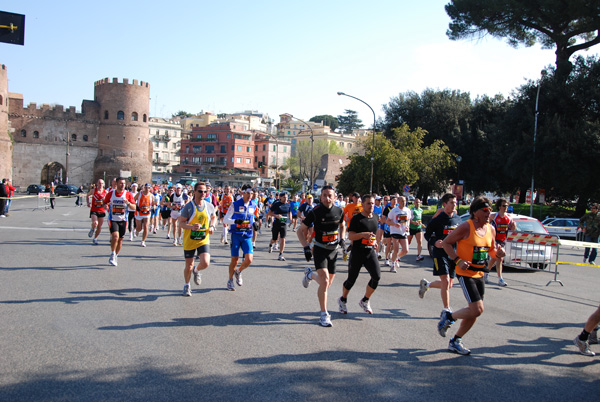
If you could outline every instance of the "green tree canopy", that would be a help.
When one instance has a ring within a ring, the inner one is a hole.
[[[344,115],[338,115],[337,119],[339,123],[339,127],[341,132],[346,134],[350,134],[355,129],[359,129],[363,127],[362,120],[359,119],[356,111],[352,110],[346,109]]]
[[[600,2],[587,0],[546,0],[542,1],[522,0],[453,0],[444,7],[451,20],[447,33],[448,37],[453,40],[482,36],[486,33],[499,38],[506,38],[509,44],[515,48],[519,45],[532,46],[537,43],[548,49],[555,48],[557,73],[561,81],[565,81],[572,67],[569,59],[574,53],[600,43]]]
[[[172,113],[172,117],[183,117],[181,118],[189,117],[193,116],[193,115],[185,111],[181,110],[180,109],[177,113],[173,114]]]
[[[311,122],[315,122],[319,123],[321,122],[325,125],[331,128],[332,131],[334,131],[339,127],[339,123],[337,118],[333,116],[329,115],[317,115],[308,120]]]
[[[345,151],[334,141],[328,141],[324,139],[317,139],[312,146],[312,170],[311,167],[311,140],[298,141],[296,148],[294,157],[288,159],[290,171],[293,177],[300,179],[311,178],[311,171],[312,173],[312,183],[318,175],[321,164],[321,157],[326,154],[345,155]]]

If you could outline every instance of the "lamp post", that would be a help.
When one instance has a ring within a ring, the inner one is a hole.
[[[373,186],[374,167],[375,147],[375,138],[376,120],[376,116],[374,111],[370,105],[364,101],[356,97],[347,94],[343,92],[337,92],[337,95],[342,96],[346,96],[357,100],[368,106],[371,111],[372,111],[374,119],[373,128],[373,141],[372,148],[371,167],[371,171],[370,184],[369,193],[372,194]]]
[[[546,70],[541,70],[541,77],[540,82],[538,85],[536,98],[535,111],[534,129],[533,146],[532,171],[531,186],[530,211],[530,216],[533,217],[534,190],[534,176],[535,172],[536,146],[536,142],[538,121],[539,109],[538,109],[541,84],[541,80],[547,75]]]
[[[310,140],[311,138],[311,152],[310,173],[310,180],[309,185],[312,190],[313,180],[314,179],[313,172],[313,161],[314,139],[314,133],[312,128],[308,123],[301,119],[290,114],[287,115],[291,117],[291,118],[295,118],[303,123],[307,126],[311,133]],[[302,129],[299,133],[303,131],[306,131]]]
[[[70,135],[68,131],[67,132],[66,140],[64,140],[66,143],[66,155],[65,174],[65,179],[64,183],[67,184],[69,183],[68,179],[69,179],[68,175],[69,169],[69,157],[70,153],[69,151],[70,139]]]
[[[462,160],[462,158],[459,154],[456,158],[457,164],[457,185],[461,186],[460,181],[460,164]],[[461,196],[460,200],[462,200],[463,196],[463,187],[461,187]]]

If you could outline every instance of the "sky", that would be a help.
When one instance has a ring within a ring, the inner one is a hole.
[[[177,111],[227,113],[255,110],[268,114],[278,122],[280,114],[289,113],[303,120],[325,114],[336,116],[348,109],[357,111],[366,127],[372,126],[373,115],[367,106],[351,98],[337,95],[340,91],[361,99],[373,108],[378,118],[383,116],[382,106],[401,93],[412,91],[419,93],[428,88],[460,90],[471,94],[472,99],[482,95],[509,94],[528,80],[536,80],[544,67],[554,64],[554,51],[537,47],[515,49],[500,40],[488,37],[476,40],[450,41],[445,34],[450,20],[443,9],[448,0],[407,1],[395,0],[356,1],[352,0],[306,0],[299,2],[282,0],[170,1],[86,1],[0,0],[0,10],[26,15],[25,46],[0,43],[0,62],[8,67],[9,91],[23,94],[25,106],[31,102],[75,106],[79,111],[83,99],[93,100],[93,83],[102,78],[136,79],[150,83],[150,116],[169,117]]]

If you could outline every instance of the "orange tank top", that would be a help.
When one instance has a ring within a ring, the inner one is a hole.
[[[145,195],[141,192],[140,191],[137,205],[139,206],[139,211],[136,211],[136,215],[139,216],[150,216],[153,195],[150,193],[147,195]]]
[[[476,268],[484,268],[488,263],[489,259],[488,255],[490,250],[494,245],[494,239],[492,235],[491,225],[487,224],[484,226],[486,229],[485,235],[481,236],[476,232],[473,222],[470,218],[468,221],[470,230],[469,237],[463,240],[459,240],[457,244],[457,254],[460,259],[467,261],[471,261],[471,265]],[[455,268],[456,274],[463,276],[478,278],[483,276],[485,272],[479,271],[465,270],[458,267]]]

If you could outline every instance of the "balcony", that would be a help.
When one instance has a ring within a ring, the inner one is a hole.
[[[216,138],[190,138],[190,141],[195,142],[217,142],[218,139]]]
[[[169,165],[170,163],[170,161],[164,158],[158,157],[159,158],[154,157],[153,160],[153,164],[156,165]]]

